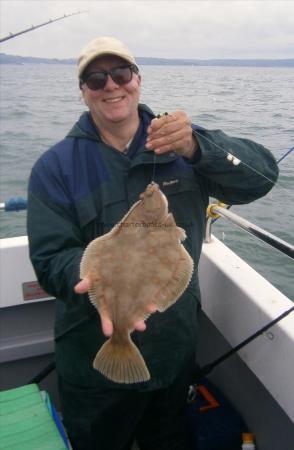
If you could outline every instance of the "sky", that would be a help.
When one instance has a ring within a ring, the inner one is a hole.
[[[80,11],[87,11],[14,38],[1,44],[0,52],[15,55],[54,58],[76,58],[82,48],[92,39],[99,36],[115,36],[125,42],[136,56],[172,58],[191,58],[200,59],[223,58],[258,58],[267,59],[294,58],[294,0],[190,0],[185,1],[169,0],[110,0],[106,1],[96,0],[89,1],[55,0],[0,0],[0,37],[5,36],[58,17]]]

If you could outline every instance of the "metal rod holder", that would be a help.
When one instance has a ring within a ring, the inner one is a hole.
[[[265,230],[253,224],[245,219],[230,211],[226,208],[219,205],[210,205],[210,209],[212,213],[224,217],[239,227],[256,237],[260,240],[266,243],[272,247],[278,250],[292,259],[294,259],[294,246],[287,242],[279,238]],[[212,217],[208,216],[206,224],[205,238],[205,242],[207,243],[211,242],[211,235]]]

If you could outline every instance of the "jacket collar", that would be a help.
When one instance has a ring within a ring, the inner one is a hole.
[[[90,139],[92,140],[101,142],[101,139],[99,135],[99,132],[93,120],[89,111],[82,113],[79,119],[71,129],[67,135],[67,137],[82,138]],[[151,121],[155,116],[152,110],[148,106],[140,103],[138,107],[140,116],[144,116],[148,120],[149,116]]]
[[[102,142],[98,132],[97,128],[94,123],[89,112],[84,112],[80,117],[78,121],[69,132],[67,137],[81,138],[88,139],[95,141]],[[169,163],[173,161],[179,157],[174,152],[170,152],[166,154],[154,156],[154,152],[147,149],[143,143],[134,154],[132,158],[131,168],[143,164],[153,164],[156,159],[156,164]],[[141,119],[144,123],[144,128],[147,128],[148,123],[156,116],[151,109],[147,105],[143,104],[139,104],[139,112]]]

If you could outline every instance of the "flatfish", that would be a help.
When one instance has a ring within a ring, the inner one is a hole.
[[[89,295],[91,301],[100,313],[107,313],[113,323],[113,335],[100,347],[92,366],[109,379],[118,383],[136,383],[150,380],[150,374],[142,355],[131,339],[130,335],[136,322],[147,319],[152,307],[161,313],[175,303],[188,286],[193,272],[193,261],[181,242],[186,238],[185,231],[176,225],[173,215],[168,212],[168,200],[155,182],[151,182],[147,187],[138,200],[121,220],[106,234],[93,240],[86,248],[81,261],[80,275],[81,279],[88,277],[91,284]]]

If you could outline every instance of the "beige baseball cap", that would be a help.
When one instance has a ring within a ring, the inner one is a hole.
[[[113,37],[98,37],[91,41],[82,49],[78,58],[78,76],[81,77],[84,71],[88,64],[98,57],[108,54],[118,56],[124,59],[131,64],[136,64],[135,58],[127,47],[119,40]]]

